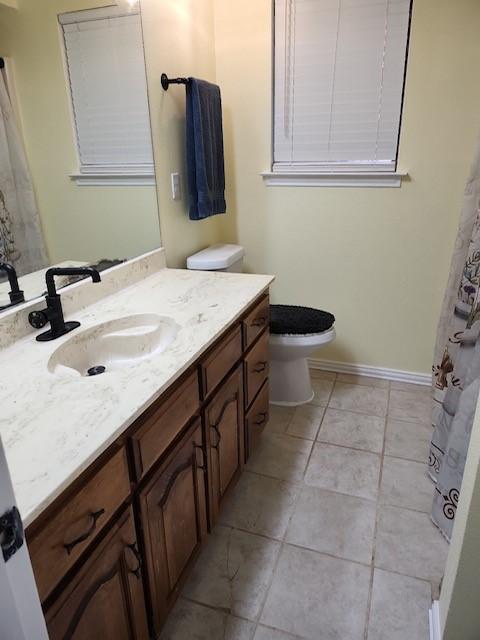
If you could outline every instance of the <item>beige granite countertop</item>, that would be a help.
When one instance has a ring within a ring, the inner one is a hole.
[[[121,369],[92,378],[49,373],[47,364],[52,353],[64,342],[73,337],[73,332],[52,342],[40,343],[35,341],[35,334],[31,334],[0,350],[0,367],[3,374],[0,381],[0,431],[8,462],[18,505],[25,525],[29,524],[86,468],[165,390],[197,359],[273,280],[272,276],[163,269],[65,318],[82,321],[81,331],[102,322],[134,314],[151,313],[172,317],[180,328],[173,342],[160,354]]]

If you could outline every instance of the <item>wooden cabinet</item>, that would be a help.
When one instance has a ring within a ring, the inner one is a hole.
[[[75,500],[67,498],[50,516],[45,524],[29,535],[28,545],[40,597],[43,602],[61,579],[107,524],[115,512],[130,495],[130,481],[125,447],[122,447],[87,478],[79,483],[75,489]]]
[[[239,476],[243,465],[245,440],[244,435],[243,386],[242,367],[241,363],[219,389],[212,400],[205,409],[205,423],[209,448],[210,476],[210,513],[212,524],[216,521],[221,503],[229,488]]]
[[[246,459],[253,452],[269,419],[269,396],[268,381],[266,381],[248,411],[246,417]]]
[[[248,348],[256,339],[269,325],[269,296],[265,295],[245,317],[242,323],[244,349]]]
[[[268,419],[268,296],[264,295],[160,398],[154,402],[102,456],[26,531],[32,562],[44,609],[51,640],[147,640],[151,632],[157,637],[211,526],[216,522],[223,501],[240,476],[247,454],[252,451]]]
[[[156,403],[145,412],[138,422],[138,426],[133,433],[132,440],[137,479],[141,478],[153,466],[172,443],[177,436],[198,409],[200,404],[197,373],[193,371],[181,382],[176,387],[167,397]]]
[[[249,406],[268,377],[269,369],[268,342],[268,332],[264,332],[249,352],[245,358],[245,384],[246,396],[245,403],[247,407]]]
[[[200,420],[197,420],[171,454],[142,491],[139,497],[142,527],[144,532],[145,550],[148,579],[152,601],[153,620],[156,633],[158,633],[171,605],[174,601],[187,568],[196,555],[207,532],[206,489],[206,456]]]
[[[202,391],[204,399],[218,385],[239,360],[242,355],[242,340],[241,327],[237,326],[217,343],[210,351],[208,355],[201,361],[200,370]]]
[[[115,525],[46,613],[46,619],[50,640],[145,640],[149,638],[140,565],[140,559],[131,511],[127,510],[118,523]]]

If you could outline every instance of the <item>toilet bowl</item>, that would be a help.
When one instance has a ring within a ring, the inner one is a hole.
[[[270,404],[293,406],[309,403],[314,397],[308,365],[308,357],[323,345],[332,341],[335,337],[334,318],[332,314],[316,309],[287,305],[270,305],[270,336],[269,340],[270,362]],[[187,269],[242,272],[245,251],[242,246],[231,244],[222,244],[209,247],[187,258]]]
[[[308,358],[323,345],[331,342],[335,337],[334,318],[332,314],[311,308],[282,305],[271,305],[271,314],[269,347],[270,363],[270,403],[283,406],[295,406],[311,402],[314,396],[308,364]]]

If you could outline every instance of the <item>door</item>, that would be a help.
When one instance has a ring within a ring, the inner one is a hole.
[[[209,446],[210,472],[210,510],[212,525],[216,522],[221,503],[229,488],[237,479],[243,466],[245,446],[243,402],[243,384],[242,365],[239,366],[221,387],[207,406],[205,413],[205,419],[207,435]]]
[[[148,640],[149,636],[146,617],[140,560],[131,509],[128,509],[107,535],[75,576],[66,585],[57,599],[45,613],[50,640]]]
[[[7,640],[48,640],[47,632],[25,540],[21,547],[13,554],[3,553],[3,548],[8,540],[8,536],[5,531],[2,535],[2,551],[0,555],[0,638]],[[12,509],[15,505],[15,499],[8,469],[0,437],[0,518],[8,513],[12,513]]]
[[[145,546],[145,550],[155,632],[158,634],[170,608],[175,601],[188,567],[196,556],[207,533],[206,489],[206,458],[200,421],[198,418],[140,494],[140,504]]]

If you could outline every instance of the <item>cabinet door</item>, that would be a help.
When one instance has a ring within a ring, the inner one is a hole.
[[[244,463],[245,447],[243,401],[243,385],[242,366],[241,364],[220,388],[206,408],[205,416],[210,462],[210,512],[213,525],[217,519],[218,513],[222,501],[229,488],[236,481]]]
[[[60,595],[47,611],[46,618],[50,640],[147,640],[149,636],[148,632],[138,548],[131,511],[129,509],[114,526],[76,575],[69,582]]]
[[[207,532],[205,461],[206,457],[200,420],[197,420],[187,432],[179,444],[140,494],[140,504],[145,543],[145,549],[155,631],[157,635],[169,610],[176,598],[189,564],[195,557]]]

